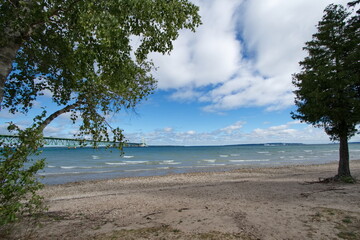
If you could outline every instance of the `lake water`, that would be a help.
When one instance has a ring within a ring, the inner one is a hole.
[[[39,172],[39,175],[44,177],[41,181],[47,184],[59,184],[78,181],[127,177],[152,176],[179,173],[207,171],[221,171],[239,168],[256,167],[265,167],[306,164],[319,164],[337,161],[339,157],[338,144],[328,144],[324,145],[277,145],[273,146],[257,145],[224,146],[184,147],[157,147],[153,146],[140,148],[125,148],[123,157],[118,150],[101,148],[97,149],[87,148],[78,148],[74,149],[62,148],[44,148],[40,157],[46,158],[46,166],[44,170]],[[350,144],[350,159],[360,159],[360,144]]]

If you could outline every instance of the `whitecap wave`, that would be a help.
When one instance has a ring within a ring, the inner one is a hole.
[[[55,173],[38,173],[38,175],[43,176],[49,176],[64,175],[70,175],[75,174],[79,174],[82,172],[59,172]]]
[[[169,167],[157,167],[156,169],[163,170],[167,170],[171,168]]]
[[[74,166],[60,166],[61,169],[73,169],[78,168],[80,167]]]
[[[129,164],[146,164],[150,161],[124,161],[124,163]]]
[[[113,171],[88,171],[84,172],[64,172],[48,173],[38,173],[39,176],[44,176],[46,177],[62,175],[71,175],[88,174],[97,174],[106,173],[115,172]]]
[[[240,154],[230,154],[230,156],[236,157],[240,156]]]
[[[173,160],[165,160],[161,162],[160,163],[160,164],[171,165],[177,165],[182,163],[180,162],[176,162]]]
[[[100,168],[102,167],[96,166],[60,166],[61,169],[93,169]]]
[[[213,159],[212,159],[206,159],[202,160],[202,162],[206,162],[213,163],[217,161]]]
[[[243,162],[267,162],[271,160],[269,159],[258,159],[254,160],[229,160],[229,161],[234,163]]]
[[[107,162],[104,164],[109,165],[126,165],[126,163],[120,162]]]
[[[174,160],[163,160],[161,163],[167,164],[175,162]]]

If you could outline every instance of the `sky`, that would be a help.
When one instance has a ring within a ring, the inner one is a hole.
[[[292,78],[292,74],[300,71],[299,62],[307,55],[302,49],[306,41],[311,40],[311,36],[317,31],[316,26],[323,16],[323,11],[328,4],[335,3],[345,4],[349,1],[335,0],[190,0],[199,6],[203,24],[194,33],[187,30],[180,31],[180,36],[174,43],[174,48],[170,55],[164,55],[152,53],[149,57],[158,69],[151,74],[158,80],[156,92],[134,109],[107,117],[112,126],[124,129],[125,135],[130,142],[145,142],[149,145],[216,145],[285,142],[294,143],[330,143],[329,137],[322,130],[292,119],[290,112],[295,111]],[[12,115],[4,111],[0,111],[0,133],[6,133],[6,122],[12,121],[24,126],[31,124],[32,114],[39,112],[41,107],[53,108],[46,97],[38,100],[32,113],[24,116],[20,114]],[[72,125],[68,114],[63,114],[45,129],[45,136],[62,137],[72,137],[76,131],[76,126]],[[351,141],[360,141],[360,136],[354,136]]]

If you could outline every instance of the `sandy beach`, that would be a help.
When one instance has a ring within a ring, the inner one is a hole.
[[[260,168],[235,170],[227,172],[181,174],[176,175],[94,181],[48,186],[40,193],[45,197],[48,210],[34,225],[26,221],[15,226],[14,235],[8,236],[9,239],[270,239],[360,239],[360,184],[317,183],[318,179],[335,176],[337,168],[337,163],[320,165],[292,166],[273,168]],[[360,161],[351,161],[351,168],[353,176],[360,180]]]

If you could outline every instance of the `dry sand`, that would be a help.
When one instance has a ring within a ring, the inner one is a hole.
[[[48,212],[38,220],[42,224],[36,228],[27,221],[16,226],[14,235],[7,237],[19,239],[360,239],[360,183],[352,184],[328,183],[330,184],[314,183],[319,179],[334,176],[337,170],[337,163],[332,164],[255,169],[242,169],[228,172],[184,174],[153,177],[133,178],[84,182],[45,187],[41,194],[44,196],[49,207]],[[351,161],[351,168],[353,176],[360,180],[360,161]]]

